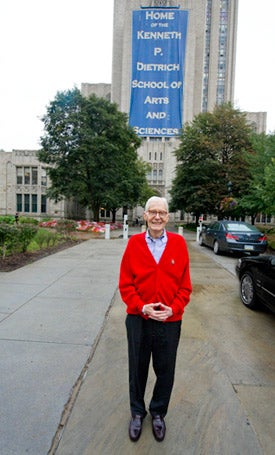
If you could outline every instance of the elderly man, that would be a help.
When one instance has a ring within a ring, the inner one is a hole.
[[[152,398],[148,408],[152,418],[152,428],[154,436],[157,441],[162,441],[165,436],[166,428],[164,418],[167,412],[174,381],[177,348],[180,336],[182,315],[185,307],[188,303],[192,289],[189,268],[189,257],[186,243],[183,237],[175,233],[166,231],[165,227],[169,218],[167,199],[159,197],[151,197],[147,202],[145,207],[144,216],[147,226],[147,231],[132,236],[129,240],[121,262],[119,285],[121,296],[127,307],[126,325],[128,342],[129,376],[129,385],[131,418],[129,426],[129,436],[132,441],[137,441],[141,434],[143,420],[147,413],[145,406],[144,397],[151,355],[156,379]]]

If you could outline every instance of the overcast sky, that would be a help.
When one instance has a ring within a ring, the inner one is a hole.
[[[2,0],[0,8],[0,127],[0,150],[10,151],[14,149],[39,149],[39,139],[43,132],[40,118],[46,111],[46,107],[58,92],[76,87],[80,88],[82,82],[96,83],[101,82],[111,83],[112,44],[113,0]],[[275,91],[274,87],[275,71],[274,55],[275,35],[274,19],[275,15],[275,0],[239,0],[239,15],[235,91],[235,105],[242,110],[253,111],[267,111],[267,132],[275,132]]]

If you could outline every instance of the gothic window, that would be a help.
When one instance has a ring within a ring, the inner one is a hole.
[[[38,183],[38,168],[36,167],[17,167],[16,170],[16,181],[17,185],[21,185],[23,184],[28,185],[32,184],[33,185],[37,185]]]
[[[30,196],[29,194],[25,194],[24,197],[24,212],[30,212]]]
[[[41,213],[46,213],[47,211],[47,200],[46,195],[42,195],[41,198]]]
[[[16,170],[16,177],[17,183],[18,185],[22,185],[23,183],[23,167],[17,167]]]
[[[31,211],[34,213],[37,213],[37,204],[38,198],[37,194],[32,194],[31,197],[31,201],[32,207]]]
[[[31,179],[32,185],[37,185],[38,183],[38,168],[36,167],[32,167],[31,170]]]
[[[46,170],[47,169],[43,168],[41,170],[41,185],[43,186],[47,186],[47,175]]]
[[[17,212],[22,212],[22,194],[16,194],[16,208]]]
[[[25,185],[29,185],[31,183],[30,178],[30,167],[24,167],[24,183]]]
[[[157,7],[161,7],[174,6],[173,3],[175,2],[172,0],[151,0],[149,7],[150,6]]]

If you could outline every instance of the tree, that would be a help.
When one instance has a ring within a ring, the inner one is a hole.
[[[82,205],[91,208],[95,217],[98,221],[100,208],[104,207],[114,210],[123,205],[129,206],[137,203],[146,185],[146,171],[137,154],[137,149],[140,144],[140,140],[128,124],[126,114],[119,112],[117,106],[107,100],[93,95],[88,98],[83,98],[78,88],[63,92],[58,92],[55,98],[48,106],[46,115],[41,119],[44,123],[45,134],[41,139],[42,149],[39,154],[39,160],[50,165],[48,171],[51,181],[51,186],[48,192],[49,197],[56,200],[73,197]]]
[[[262,197],[265,207],[265,212],[268,214],[275,214],[275,184],[274,186],[275,178],[275,133],[266,136],[265,147],[265,157],[266,159],[263,176],[263,185],[261,193]]]
[[[265,202],[267,207],[266,212],[269,214],[274,214],[275,212],[275,184],[274,186],[275,178],[275,157],[271,158],[271,162],[266,166],[264,175],[265,179],[265,190],[263,196]]]
[[[217,106],[212,113],[202,113],[196,116],[192,123],[184,125],[180,139],[180,144],[175,153],[177,158],[176,176],[173,182],[171,192],[173,209],[183,210],[194,213],[197,217],[203,213],[223,215],[221,201],[228,195],[228,183],[231,182],[234,199],[246,193],[248,183],[251,177],[247,166],[246,151],[251,151],[251,128],[247,125],[245,115],[228,103],[221,106]]]
[[[254,153],[248,157],[248,161],[252,176],[248,195],[240,199],[240,206],[248,213],[252,216],[252,222],[258,213],[262,212],[270,215],[275,213],[275,188],[274,184],[275,178],[275,134],[267,135],[264,133],[259,134],[254,134],[252,137],[252,142]]]
[[[150,189],[145,176],[148,171],[148,165],[144,162],[138,159],[133,165],[129,164],[125,169],[125,163],[122,155],[122,159],[117,161],[114,165],[118,174],[124,177],[118,179],[115,191],[111,188],[109,188],[109,192],[106,191],[103,206],[112,212],[112,221],[115,221],[116,210],[121,207],[127,207],[131,208],[138,204],[144,205],[144,193],[147,194]]]

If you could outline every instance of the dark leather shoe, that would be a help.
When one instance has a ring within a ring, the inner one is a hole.
[[[138,440],[141,434],[142,430],[142,423],[143,419],[142,416],[138,415],[136,415],[131,418],[129,426],[129,436],[132,441],[135,442]]]
[[[159,415],[155,415],[157,416],[152,416],[152,428],[155,439],[159,442],[163,441],[165,437],[166,429],[166,427],[164,419]]]

